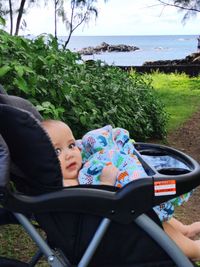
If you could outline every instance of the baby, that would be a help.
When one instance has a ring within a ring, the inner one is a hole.
[[[82,158],[80,149],[77,147],[75,139],[70,128],[64,123],[60,121],[52,120],[46,120],[41,123],[43,127],[47,132],[52,142],[59,160],[60,162],[63,179],[63,186],[75,186],[79,184],[78,178],[79,172],[82,167]],[[107,164],[103,169],[100,178],[100,183],[107,185],[114,185],[115,183],[118,170],[115,166],[111,164]]]
[[[79,180],[78,179],[81,169],[83,169],[82,158],[80,150],[77,146],[75,139],[70,128],[64,123],[60,121],[49,120],[41,122],[42,126],[45,130],[49,136],[52,142],[60,162],[63,178],[63,186],[75,186],[79,184]],[[180,222],[174,218],[171,218],[167,221],[162,221],[163,229],[182,250],[188,258],[195,260],[200,260],[200,240],[192,240],[195,235],[200,233],[200,222],[196,222],[190,225],[185,225]],[[112,185],[116,185],[116,179],[119,175],[119,170],[111,162],[107,162],[101,171],[101,174],[99,178],[99,184]]]

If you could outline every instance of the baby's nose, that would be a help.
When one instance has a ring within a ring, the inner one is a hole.
[[[72,151],[71,150],[67,148],[66,150],[65,148],[65,158],[68,159],[72,157],[73,155]]]

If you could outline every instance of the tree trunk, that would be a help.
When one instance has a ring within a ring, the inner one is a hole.
[[[65,43],[63,49],[64,47],[64,51],[65,50],[70,40],[71,36],[73,32],[73,23],[74,15],[75,5],[75,1],[72,1],[71,4],[71,16],[69,24],[69,34],[67,39]]]
[[[26,2],[26,0],[21,0],[21,2],[17,18],[16,26],[15,35],[18,35],[19,31],[19,29],[23,13],[25,4]]]
[[[13,1],[9,0],[9,7],[10,21],[10,35],[14,34],[13,33],[13,13],[12,6],[12,2]]]
[[[67,40],[65,42],[64,47],[63,45],[64,50],[65,50],[71,38],[71,36],[73,31],[71,30],[70,30]]]
[[[55,27],[54,32],[54,36],[57,40],[57,7],[58,1],[56,0],[54,0],[54,27]]]

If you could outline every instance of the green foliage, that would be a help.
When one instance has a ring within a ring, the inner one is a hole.
[[[1,16],[0,17],[0,25],[5,26],[6,24],[6,23],[5,19]]]
[[[139,75],[134,72],[130,74],[116,67],[102,66],[102,62],[98,62],[91,64],[87,64],[83,62],[78,54],[68,51],[62,50],[56,40],[51,35],[45,36],[40,36],[34,40],[29,40],[24,38],[11,36],[1,30],[0,35],[0,83],[7,89],[8,93],[28,98],[39,110],[45,118],[53,118],[60,119],[68,123],[77,138],[80,138],[83,134],[89,130],[110,124],[114,127],[122,127],[130,131],[132,137],[137,140],[141,141],[149,137],[162,137],[165,133],[166,116],[162,106],[155,93],[151,85],[151,80],[145,76]]]

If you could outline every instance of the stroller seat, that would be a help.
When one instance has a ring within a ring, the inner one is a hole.
[[[132,182],[120,189],[108,186],[81,185],[74,187],[63,188],[60,165],[52,144],[47,135],[40,125],[39,120],[33,113],[8,101],[0,105],[0,198],[2,207],[10,212],[28,232],[46,258],[50,266],[59,267],[69,266],[114,267],[168,267],[172,266],[189,267],[193,265],[163,231],[159,220],[153,211],[152,207],[189,191],[199,185],[200,169],[199,164],[189,156],[179,151],[169,147],[154,144],[136,143],[135,147],[139,158],[150,178],[142,178]],[[46,233],[48,242],[44,241],[38,234],[29,220],[32,215]],[[163,165],[159,163],[166,155],[174,164]],[[174,186],[173,195],[168,191],[165,185],[172,182]],[[158,185],[164,186],[164,190],[159,195],[157,189]],[[15,184],[15,191],[10,185],[10,180]],[[0,95],[0,103],[2,97],[9,99],[9,96]]]

